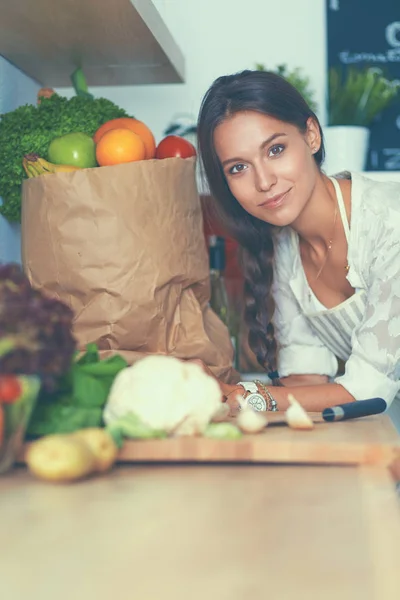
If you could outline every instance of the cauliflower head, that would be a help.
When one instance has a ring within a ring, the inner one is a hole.
[[[203,372],[199,365],[163,355],[152,355],[142,359],[133,365],[119,372],[112,385],[103,416],[107,425],[132,412],[148,426],[156,430],[162,430],[169,434],[182,435],[190,435],[201,434],[220,409],[222,397],[220,387],[215,379]]]

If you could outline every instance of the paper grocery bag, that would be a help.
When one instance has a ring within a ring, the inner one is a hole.
[[[208,255],[204,237],[201,207],[195,181],[195,158],[150,160],[65,173],[45,175],[25,181],[23,185],[22,212],[22,253],[23,267],[33,286],[67,303],[75,313],[75,335],[82,350],[89,342],[97,343],[102,356],[120,353],[131,363],[150,353],[161,353],[185,359],[200,358],[224,381],[236,381],[240,378],[232,368],[233,352],[227,328],[208,306],[210,292]]]

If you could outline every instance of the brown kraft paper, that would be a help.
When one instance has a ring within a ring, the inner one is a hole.
[[[229,382],[238,381],[239,376],[232,368],[233,352],[227,328],[208,306],[210,291],[208,255],[204,237],[201,207],[195,180],[195,158],[150,160],[107,167],[80,170],[70,173],[50,174],[27,180],[23,183],[22,216],[22,255],[23,267],[33,286],[67,303],[75,313],[74,332],[81,350],[90,342],[97,343],[102,357],[120,353],[131,363],[148,354],[161,353],[184,359],[201,358],[219,378]]]

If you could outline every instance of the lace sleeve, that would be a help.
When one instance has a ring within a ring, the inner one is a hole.
[[[395,226],[389,227],[382,224],[369,249],[373,258],[364,257],[369,266],[366,277],[368,290],[366,311],[361,324],[354,332],[352,338],[352,352],[346,364],[345,374],[335,380],[346,388],[357,400],[375,397],[383,397],[389,406],[400,389],[400,251],[399,228]]]

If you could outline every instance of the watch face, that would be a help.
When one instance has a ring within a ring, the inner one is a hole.
[[[262,395],[258,393],[254,393],[249,395],[246,399],[247,404],[251,406],[254,410],[259,411],[266,411],[267,409],[267,405],[266,401]]]

